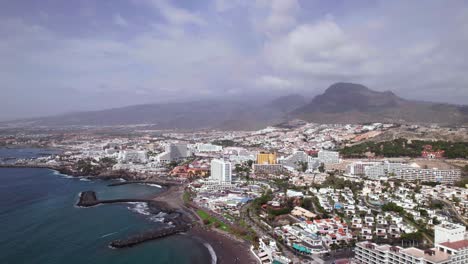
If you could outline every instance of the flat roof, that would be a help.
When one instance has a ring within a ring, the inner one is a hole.
[[[468,240],[459,240],[461,241],[449,242],[444,242],[439,244],[442,245],[442,246],[456,250],[461,250],[459,249],[467,248],[468,246]]]
[[[440,262],[447,261],[450,257],[450,255],[444,252],[434,249],[432,249],[434,255],[425,254],[425,251],[415,248],[409,248],[399,251],[401,252],[412,256],[418,258],[423,258],[428,261],[437,263]]]

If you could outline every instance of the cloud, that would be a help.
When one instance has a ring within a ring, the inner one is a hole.
[[[259,87],[266,88],[277,89],[281,90],[285,89],[290,88],[293,86],[293,82],[289,80],[274,76],[268,75],[263,75],[265,76],[261,76],[255,81],[255,85]]]
[[[226,0],[199,1],[135,0],[118,2],[110,5],[100,1],[73,5],[53,6],[45,4],[40,7],[24,6],[17,1],[9,3],[0,17],[0,88],[5,102],[0,103],[0,116],[46,114],[63,111],[105,108],[131,104],[173,100],[186,100],[220,96],[262,93],[266,90],[287,93],[292,91],[309,95],[319,93],[336,81],[350,81],[362,83],[375,90],[392,90],[405,97],[424,100],[464,103],[468,102],[468,64],[464,56],[468,42],[468,7],[463,2],[417,1],[385,1],[344,3],[329,1],[281,0]],[[75,14],[75,10],[82,10],[81,14]],[[46,20],[40,12],[48,14]],[[29,16],[36,11],[37,17]]]
[[[350,75],[361,74],[361,66],[368,57],[366,49],[358,43],[349,38],[337,24],[331,20],[325,20],[312,24],[303,24],[298,26],[286,35],[272,40],[265,47],[265,55],[266,59],[275,69],[280,71],[304,73],[317,76],[342,75]]]
[[[128,22],[118,13],[116,13],[115,15],[114,13],[113,20],[114,24],[115,24],[122,27],[126,27],[128,26]]]
[[[151,0],[152,6],[157,9],[157,10],[164,18],[168,23],[175,25],[191,25],[189,24],[200,26],[206,24],[203,18],[199,15],[188,11],[188,10],[171,5],[168,1],[164,0]]]
[[[254,17],[255,23],[257,28],[262,32],[268,35],[274,35],[289,29],[295,25],[297,21],[296,16],[300,8],[299,4],[297,0],[256,0],[256,5],[259,10],[267,10],[266,14],[258,18]]]

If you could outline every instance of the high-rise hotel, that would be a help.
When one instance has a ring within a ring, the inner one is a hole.
[[[211,177],[210,175],[211,180],[220,182],[221,183],[231,183],[232,178],[231,169],[231,163],[220,159],[213,159],[211,162]]]

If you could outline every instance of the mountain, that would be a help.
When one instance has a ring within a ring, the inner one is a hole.
[[[346,83],[337,83],[332,85],[322,94],[317,96],[308,102],[303,96],[295,94],[287,95],[271,100],[265,97],[259,97],[247,96],[241,99],[233,99],[201,100],[188,102],[151,104],[137,105],[103,110],[72,113],[48,117],[27,119],[8,122],[0,122],[0,127],[34,127],[41,126],[52,127],[75,126],[104,126],[150,124],[156,129],[182,129],[189,130],[196,129],[253,130],[260,129],[270,125],[281,124],[288,126],[288,121],[299,119],[312,122],[323,123],[356,123],[377,122],[461,124],[468,124],[468,106],[463,106],[407,100],[399,97],[390,91],[382,92],[372,90],[360,84]]]
[[[202,100],[187,102],[136,105],[97,111],[91,111],[71,113],[47,117],[26,119],[9,122],[3,122],[3,125],[28,126],[34,127],[39,126],[55,127],[70,126],[105,126],[150,124],[159,129],[211,129],[244,130],[258,129],[284,121],[285,114],[294,108],[301,106],[306,103],[305,99],[297,94],[278,98],[272,101],[249,98],[242,100]]]
[[[307,104],[307,100],[304,96],[297,94],[293,94],[289,95],[283,96],[269,102],[266,106],[268,108],[274,109],[286,114],[298,108],[303,106]]]
[[[354,123],[377,122],[405,122],[428,123],[455,124],[468,122],[468,112],[466,106],[459,106],[447,104],[435,103],[407,100],[399,97],[390,91],[381,92],[372,90],[360,84],[348,83],[335,83],[328,88],[324,93],[315,97],[307,104],[291,112],[289,118],[300,118],[308,121],[322,123]]]

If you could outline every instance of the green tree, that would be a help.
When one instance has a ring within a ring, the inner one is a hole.
[[[299,161],[296,163],[298,170],[298,171],[303,172],[305,172],[308,168],[308,163],[304,161]]]
[[[324,163],[321,163],[319,167],[318,168],[319,172],[323,173],[324,171],[325,173],[325,167]]]

